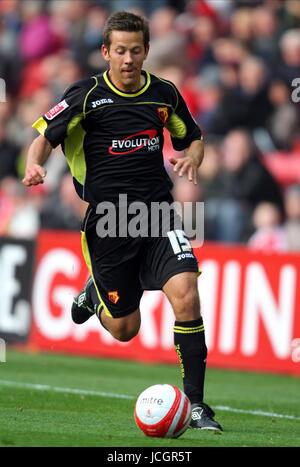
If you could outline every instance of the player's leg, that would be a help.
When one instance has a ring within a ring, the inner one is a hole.
[[[114,318],[111,313],[107,314],[104,309],[99,300],[94,281],[92,277],[90,277],[87,282],[84,288],[73,300],[72,308],[71,312],[73,321],[77,324],[81,324],[87,321],[92,316],[95,314],[104,328],[108,330],[113,337],[121,341],[128,341],[137,335],[139,330],[141,321],[139,308],[135,310],[128,315]]]
[[[94,301],[91,296],[95,295],[96,290],[94,285],[93,278],[89,277],[84,287],[77,296],[74,296],[71,310],[71,314],[73,322],[77,324],[82,324],[87,321],[90,317],[94,315],[99,305],[99,300]]]
[[[200,302],[197,283],[197,278],[199,274],[197,261],[192,248],[183,230],[169,230],[161,237],[149,239],[146,256],[144,260],[141,277],[143,288],[160,289],[166,294],[173,308],[175,316],[174,337],[175,346],[179,359],[183,379],[184,391],[190,399],[193,405],[193,419],[190,425],[195,428],[221,430],[220,425],[213,420],[213,412],[203,401],[203,393],[207,352],[203,322],[200,312]]]
[[[138,309],[126,316],[121,317],[117,318],[113,318],[112,316],[108,316],[104,311],[98,316],[101,323],[105,329],[107,329],[114,338],[120,341],[125,342],[129,341],[138,334],[140,327],[141,321],[140,310]]]
[[[142,293],[139,281],[139,259],[140,243],[138,239],[108,237],[100,238],[97,234],[96,227],[99,217],[91,209],[87,215],[83,226],[82,237],[82,250],[88,267],[91,273],[91,277],[87,282],[84,289],[74,300],[72,308],[72,320],[78,324],[83,323],[95,313],[104,327],[117,339],[121,341],[128,341],[138,333],[140,326],[140,317],[139,304]]]
[[[71,311],[72,321],[77,324],[82,324],[94,315],[99,305],[94,282],[92,274],[87,281],[84,287],[75,298],[74,296]],[[91,261],[86,236],[86,232],[90,225],[94,232],[96,225],[94,209],[90,205],[87,209],[82,225],[81,238],[82,253],[89,271],[91,274]]]
[[[214,413],[210,407],[203,402],[207,351],[205,340],[205,334],[202,316],[200,313],[200,302],[197,283],[197,274],[194,272],[181,272],[173,276],[164,284],[163,289],[171,304],[175,315],[174,336],[174,342],[176,351],[179,359],[183,381],[184,389],[192,404],[192,414],[191,427],[195,428],[221,431],[222,429],[218,422],[213,419]]]

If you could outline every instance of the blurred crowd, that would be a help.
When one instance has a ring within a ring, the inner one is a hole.
[[[175,178],[167,159],[173,152],[170,142],[166,137],[165,157],[167,169],[174,182],[174,196],[177,201],[205,201],[205,240],[247,244],[254,249],[277,251],[300,251],[300,101],[300,53],[300,1],[296,0],[143,0],[0,0],[0,84],[6,83],[6,102],[0,102],[0,235],[33,239],[41,228],[79,230],[86,206],[76,195],[61,149],[55,149],[47,163],[48,174],[43,185],[26,190],[20,183],[24,170],[26,153],[29,145],[37,134],[31,127],[32,123],[59,101],[66,87],[80,78],[100,73],[107,68],[100,52],[103,26],[109,14],[117,10],[126,9],[149,17],[151,36],[150,52],[145,65],[146,70],[174,82],[184,97],[195,119],[204,133],[206,144],[205,159],[199,171],[199,182],[196,186],[184,179]]]

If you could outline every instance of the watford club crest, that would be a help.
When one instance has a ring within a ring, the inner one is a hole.
[[[115,304],[119,301],[120,297],[119,296],[118,291],[110,291],[112,292],[108,292],[108,297],[110,301],[114,304]]]
[[[165,124],[169,116],[169,114],[168,107],[158,107],[157,110],[158,115],[161,121]]]

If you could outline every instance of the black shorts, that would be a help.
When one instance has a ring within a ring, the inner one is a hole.
[[[114,238],[110,237],[101,238],[97,235],[96,227],[99,216],[93,208],[88,208],[82,230],[82,246],[85,259],[94,280],[100,302],[108,315],[115,318],[125,316],[139,308],[139,304],[144,290],[161,290],[166,282],[173,276],[179,273],[189,271],[198,273],[198,264],[190,244],[182,230],[170,230],[166,236],[152,237],[118,237]]]

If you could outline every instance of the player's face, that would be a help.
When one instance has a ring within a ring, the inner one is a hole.
[[[143,35],[142,31],[137,32],[117,31],[112,31],[110,36],[111,43],[109,49],[102,44],[102,53],[105,60],[109,62],[110,66],[109,75],[114,85],[121,90],[128,92],[133,92],[137,90],[141,87],[141,72],[143,63],[147,56],[148,50],[144,45]]]

